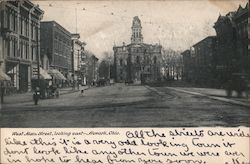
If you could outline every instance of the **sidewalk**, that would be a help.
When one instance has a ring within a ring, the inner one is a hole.
[[[233,94],[231,98],[228,98],[224,89],[220,89],[204,88],[195,88],[177,87],[166,87],[173,90],[174,90],[191,94],[201,96],[205,96],[209,98],[225,102],[229,103],[243,106],[250,107],[250,97],[247,99],[244,94],[244,97],[242,98],[238,98],[236,92],[233,92]]]
[[[7,96],[4,97],[4,104],[13,104],[17,103],[28,102],[33,101],[33,99],[32,92],[25,92],[27,93],[15,94]],[[79,92],[79,90],[75,89],[76,90],[71,89],[73,88],[71,87],[67,88],[62,88],[58,89],[60,90],[60,95],[71,94],[69,93]],[[84,90],[88,89],[88,86],[84,86],[80,87],[80,90]]]

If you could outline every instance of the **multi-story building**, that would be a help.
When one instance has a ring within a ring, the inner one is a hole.
[[[216,58],[215,60],[216,52],[216,36],[209,36],[204,39],[193,45],[193,49],[194,53],[192,55],[194,61],[193,66],[193,72],[195,75],[192,80],[197,84],[207,86],[211,86],[214,81],[213,82],[214,77],[212,77],[216,74],[215,71],[215,66]]]
[[[40,36],[40,22],[42,18],[44,13],[39,7],[28,0],[22,0],[18,1],[1,1],[0,4],[0,64],[1,68],[11,79],[13,85],[16,90],[23,92],[28,91],[31,87],[31,79],[34,74],[33,70],[38,68],[37,61],[39,60],[40,52],[40,42],[39,44]]]
[[[45,22],[41,22],[41,58],[43,59],[44,57],[48,58],[49,64],[50,69],[52,69],[61,73],[66,77],[70,76],[68,72],[72,72],[72,50],[71,33],[55,21],[47,21]]]
[[[250,80],[250,55],[248,52],[249,44],[250,46],[248,31],[250,29],[249,24],[250,24],[248,20],[250,16],[249,13],[249,4],[248,2],[244,9],[241,5],[235,13],[233,20],[235,24],[236,40],[236,54],[234,66],[234,71],[237,72],[241,72],[247,74],[248,74]]]
[[[86,55],[86,80],[88,85],[95,85],[98,79],[98,60],[99,60],[96,56],[91,53],[90,53]]]
[[[229,12],[226,16],[222,16],[220,15],[215,23],[214,27],[216,31],[217,41],[217,49],[216,60],[217,78],[222,84],[228,81],[233,71],[233,60],[232,60],[236,54],[235,52],[236,48],[236,38],[234,26],[233,17],[235,13],[236,12]]]
[[[133,18],[132,29],[131,44],[125,45],[125,43],[121,46],[113,46],[114,56],[115,78],[116,82],[125,82],[125,81],[137,83],[144,83],[155,82],[161,79],[161,68],[162,58],[161,54],[162,46],[160,45],[155,45],[147,44],[143,43],[143,39],[141,22],[137,15]]]
[[[217,65],[217,79],[220,79],[221,84],[226,83],[230,79],[231,79],[233,74],[236,73],[248,74],[249,79],[250,77],[250,66],[248,50],[249,44],[248,31],[249,25],[248,21],[249,17],[249,2],[244,8],[239,5],[238,11],[230,12],[224,16],[220,15],[214,26],[217,36],[217,53],[216,57]]]
[[[86,73],[84,68],[86,64],[86,58],[84,56],[84,47],[86,44],[86,43],[79,40],[80,39],[80,35],[78,34],[72,34],[72,60],[73,61],[69,62],[69,66],[71,66],[72,67],[68,69],[73,71],[72,72],[72,73],[74,81],[77,81],[81,83],[82,84],[86,84]]]

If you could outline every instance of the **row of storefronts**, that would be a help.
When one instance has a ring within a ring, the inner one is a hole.
[[[9,77],[2,80],[9,84],[7,85],[12,87],[12,90],[20,91],[21,92],[25,92],[31,89],[31,81],[33,74],[32,70],[38,66],[37,61],[37,56],[39,55],[39,51],[40,47],[38,42],[40,34],[40,22],[44,13],[41,9],[29,1],[1,1],[0,6],[0,33],[1,31],[0,40],[0,67],[5,77]]]
[[[19,1],[1,1],[0,6],[0,80],[8,84],[8,87],[11,92],[26,92],[34,89],[34,84],[36,84],[38,80],[47,82],[39,82],[39,86],[43,84],[50,85],[54,85],[57,87],[71,86],[81,79],[82,83],[86,85],[86,74],[81,72],[84,66],[82,61],[84,58],[84,47],[86,43],[80,41],[80,34],[72,34],[62,26],[55,21],[51,21],[45,22],[41,21],[45,12],[29,0],[21,0]]]

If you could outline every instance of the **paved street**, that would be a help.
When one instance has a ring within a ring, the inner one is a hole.
[[[183,92],[181,88],[138,86],[129,86],[122,84],[116,84],[111,86],[91,88],[85,91],[82,96],[79,91],[62,95],[57,99],[48,99],[39,101],[39,105],[35,106],[32,101],[15,102],[4,104],[1,109],[0,123],[1,127],[111,127],[160,127],[196,126],[250,126],[250,111],[249,107],[232,102],[225,98],[228,101],[218,100],[202,94],[194,94],[187,92]]]

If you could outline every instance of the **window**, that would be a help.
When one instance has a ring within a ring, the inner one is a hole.
[[[17,44],[16,39],[13,43],[13,46],[14,54],[13,54],[15,58],[17,55],[17,51],[16,53],[17,49]]]
[[[26,36],[29,36],[29,21],[27,19],[25,23],[26,23],[26,30],[25,28],[26,32]]]
[[[124,65],[123,64],[123,60],[121,58],[120,60],[120,66]]]
[[[20,29],[22,35],[23,33],[23,20],[24,19],[20,18]]]
[[[138,55],[136,58],[136,63],[139,64],[140,64],[140,57]]]
[[[32,21],[31,28],[31,38],[34,39],[34,26]]]
[[[154,64],[158,63],[157,62],[157,58],[158,57],[154,56]]]
[[[26,59],[29,59],[29,46],[27,42],[26,45]]]
[[[23,58],[23,43],[21,41],[20,48],[20,57]]]

